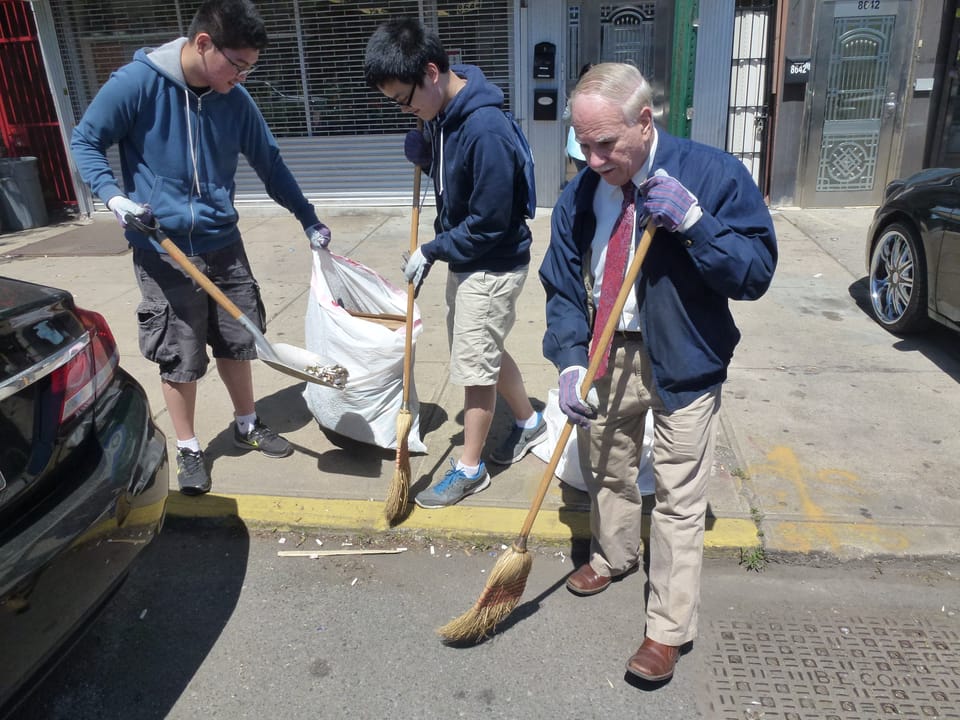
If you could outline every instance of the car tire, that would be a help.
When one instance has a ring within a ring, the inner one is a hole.
[[[903,223],[893,223],[883,229],[873,248],[869,268],[869,289],[871,308],[876,320],[889,331],[897,333],[908,333],[920,331],[928,325],[926,264],[922,244],[916,231]]]

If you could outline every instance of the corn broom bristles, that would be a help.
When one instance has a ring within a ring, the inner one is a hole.
[[[531,554],[525,548],[521,549],[515,543],[500,557],[489,575],[485,588],[473,607],[465,613],[437,630],[438,634],[447,642],[458,643],[470,642],[475,643],[490,635],[498,624],[504,620],[514,610],[523,594],[533,561]]]
[[[404,406],[398,413],[397,422],[397,452],[394,475],[387,493],[384,510],[384,516],[389,524],[394,524],[405,512],[408,501],[411,475],[408,436],[412,426],[412,413]]]

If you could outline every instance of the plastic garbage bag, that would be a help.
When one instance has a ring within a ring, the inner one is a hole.
[[[558,406],[558,389],[551,389],[548,393],[547,403],[543,412],[547,427],[547,440],[534,447],[531,452],[545,462],[549,461],[555,449],[566,418]],[[571,434],[554,473],[561,481],[583,492],[587,492],[586,483],[578,457],[577,434],[575,430]],[[637,481],[641,495],[654,495],[654,483],[652,458],[653,442],[653,412],[647,412]]]
[[[406,316],[407,290],[398,288],[370,268],[352,260],[326,251],[315,251],[305,326],[306,349],[319,355],[325,362],[342,364],[350,373],[346,388],[342,390],[307,382],[304,396],[308,408],[321,426],[347,437],[384,448],[397,448],[396,424],[402,401],[405,324],[394,322],[389,325],[352,315],[350,311],[374,315]],[[426,452],[426,447],[420,439],[419,406],[412,375],[408,407],[414,421],[407,439],[410,452]],[[419,310],[414,304],[413,346],[423,329]]]

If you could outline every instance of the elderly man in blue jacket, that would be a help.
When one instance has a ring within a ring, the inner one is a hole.
[[[653,461],[656,490],[650,528],[649,591],[644,641],[627,663],[627,672],[653,683],[671,678],[682,648],[696,637],[707,485],[711,472],[722,385],[739,335],[727,301],[758,299],[770,285],[778,255],[771,217],[757,186],[741,162],[727,153],[665,133],[654,125],[650,85],[633,65],[606,63],[595,66],[581,79],[570,98],[573,128],[589,165],[566,186],[553,212],[551,242],[539,273],[547,295],[544,354],[559,369],[560,408],[579,428],[591,501],[591,558],[567,578],[567,589],[582,596],[603,592],[613,580],[637,570],[641,556],[641,498],[636,483],[646,412],[654,413]],[[609,348],[591,347],[602,332],[603,315],[622,286],[626,262],[632,257],[639,232],[648,221],[657,229]],[[580,388],[592,353],[603,354],[595,383],[584,399]]]
[[[265,329],[263,304],[237,227],[238,215],[233,203],[239,155],[244,155],[263,182],[269,195],[298,218],[312,247],[325,249],[331,238],[282,159],[276,141],[243,83],[252,72],[268,37],[261,16],[250,0],[206,0],[198,9],[184,38],[137,51],[132,62],[118,69],[102,87],[73,131],[71,148],[82,178],[116,215],[133,250],[133,264],[142,295],[137,311],[142,355],[159,365],[164,400],[177,436],[178,481],[182,494],[195,495],[210,491],[211,483],[194,426],[198,379],[205,374],[209,360],[205,347],[209,346],[235,409],[234,445],[256,450],[271,458],[291,455],[292,445],[262,422],[255,410],[251,362],[257,356],[252,336],[208,298],[153,239],[126,221],[132,215],[144,221],[155,217],[165,234],[259,327]],[[107,160],[106,149],[118,143],[123,180],[121,188]]]

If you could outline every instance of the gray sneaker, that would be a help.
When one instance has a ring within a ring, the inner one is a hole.
[[[467,496],[482,491],[490,485],[490,479],[483,462],[481,461],[477,475],[469,477],[463,470],[456,467],[456,461],[450,459],[451,468],[437,485],[420,492],[415,498],[416,504],[422,508],[431,509],[446,507],[455,504]]]
[[[509,434],[490,455],[490,461],[499,465],[509,465],[519,461],[535,446],[547,439],[547,426],[542,414],[537,412],[538,422],[533,428],[527,429],[519,427],[515,424]]]
[[[179,448],[177,454],[177,478],[181,493],[185,495],[198,495],[206,493],[211,489],[211,481],[204,463],[203,451],[195,452],[186,448]]]
[[[286,457],[293,453],[293,448],[288,441],[264,424],[258,416],[254,425],[246,435],[242,435],[234,422],[234,446],[245,449],[257,449],[267,457],[276,458]]]

